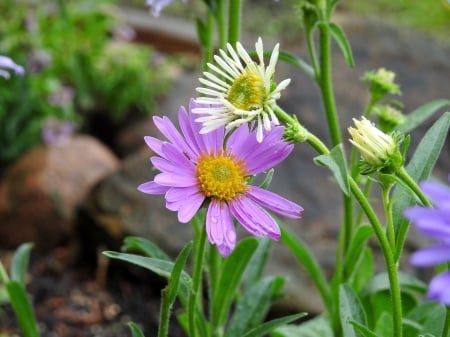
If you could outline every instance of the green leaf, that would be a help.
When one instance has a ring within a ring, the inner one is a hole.
[[[132,337],[145,337],[143,333],[139,328],[137,325],[132,322],[131,321],[128,325],[131,331],[132,335]]]
[[[242,336],[247,331],[254,328],[262,323],[270,307],[272,296],[274,292],[274,277],[269,277],[263,279],[256,283],[245,292],[238,302],[225,334],[226,337]]]
[[[342,144],[338,144],[331,150],[329,154],[325,155],[321,155],[314,158],[314,162],[319,165],[327,167],[331,170],[340,188],[345,195],[349,196],[349,189],[348,174],[344,152]]]
[[[169,279],[171,275],[174,264],[173,262],[159,259],[155,258],[145,257],[138,255],[125,253],[121,253],[112,251],[106,251],[102,253],[107,257],[123,261],[142,267],[151,271],[162,277]],[[191,278],[187,273],[183,271],[180,278],[180,282],[179,295],[182,301],[186,303],[188,299],[188,296],[191,283]]]
[[[358,336],[355,331],[354,327],[349,323],[351,319],[351,321],[356,322],[362,325],[366,325],[366,316],[361,302],[354,291],[347,284],[341,284],[339,293],[340,307],[340,318],[344,336],[349,337],[354,337]]]
[[[395,129],[404,133],[407,133],[413,130],[419,126],[430,117],[440,109],[446,106],[450,106],[450,100],[444,99],[439,99],[432,101],[425,104],[416,109],[407,115],[406,114],[406,119],[404,123],[398,125]]]
[[[213,295],[212,314],[214,324],[219,325],[223,325],[226,319],[232,302],[234,298],[246,267],[258,245],[258,240],[253,237],[249,237],[240,242],[226,260],[223,266],[222,276],[215,292]]]
[[[353,320],[349,320],[349,323],[352,324],[356,332],[357,332],[363,336],[366,337],[380,337],[372,331],[366,326],[358,322]],[[388,335],[380,335],[383,336],[390,336]]]
[[[389,279],[387,272],[383,272],[376,275],[366,286],[362,291],[361,296],[367,296],[374,293],[391,289],[390,288]],[[399,271],[399,282],[402,289],[403,290],[407,289],[418,292],[423,293],[426,291],[426,284],[420,280],[413,276],[404,272]]]
[[[120,249],[124,252],[137,252],[144,255],[148,257],[152,257],[160,259],[169,261],[171,260],[169,256],[157,246],[152,242],[148,240],[141,237],[129,236],[124,239],[124,243]]]
[[[246,289],[250,287],[260,280],[263,274],[264,270],[266,266],[272,250],[273,242],[270,238],[266,237],[260,239],[258,246],[249,263],[246,270],[245,275],[245,287]]]
[[[349,277],[347,282],[357,293],[366,286],[369,281],[373,278],[374,274],[374,263],[373,250],[368,247],[364,247],[361,252],[359,257],[353,266],[353,270],[350,270],[351,273]]]
[[[342,28],[338,25],[334,23],[330,23],[329,25],[330,31],[335,41],[336,41],[340,48],[348,65],[348,66],[353,67],[354,65],[354,59],[352,53],[351,46]]]
[[[278,222],[281,230],[281,240],[290,250],[302,266],[306,269],[319,291],[326,307],[330,310],[333,306],[330,289],[323,270],[318,263],[314,255],[303,241],[293,233],[290,232],[282,223]]]
[[[264,180],[260,185],[260,187],[264,189],[268,189],[272,180],[275,171],[272,167],[270,170],[268,170],[265,176]]]
[[[382,312],[377,321],[375,325],[375,332],[380,336],[393,336],[393,320],[392,316],[393,315],[388,312],[384,311],[385,312]]]
[[[32,305],[24,287],[23,284],[18,281],[11,281],[6,284],[6,288],[10,299],[10,302],[14,310],[16,316],[18,320],[22,331],[25,337],[39,337],[39,334],[36,320]]]
[[[352,269],[356,264],[361,255],[361,253],[367,241],[374,233],[372,226],[365,224],[364,225],[358,226],[351,240],[345,257],[344,264],[344,271],[348,271],[352,272]]]
[[[428,179],[445,143],[450,123],[450,112],[446,112],[440,117],[426,133],[419,144],[412,158],[406,167],[406,169],[412,179],[418,182]],[[393,205],[392,212],[393,222],[395,226],[396,242],[396,248],[395,255],[397,261],[400,257],[409,227],[409,221],[403,217],[403,211],[414,203],[414,199],[406,193],[404,189],[397,185],[393,195],[393,200],[396,200]]]
[[[10,274],[11,280],[18,282],[24,286],[25,284],[26,275],[28,270],[28,266],[30,253],[33,246],[33,244],[29,243],[24,243],[19,246],[16,250],[12,260]]]
[[[313,67],[301,59],[294,55],[284,51],[280,51],[279,54],[279,60],[283,61],[294,66],[302,71],[312,79],[314,79],[315,75]]]
[[[286,316],[266,322],[258,327],[253,329],[242,336],[243,337],[259,337],[271,332],[272,331],[276,328],[282,325],[287,324],[291,322],[299,319],[307,315],[306,313],[301,313],[297,314]]]
[[[166,286],[167,292],[167,300],[170,304],[174,302],[178,293],[182,273],[187,259],[191,251],[193,244],[191,240],[183,249],[176,258],[175,263],[172,270],[167,287]]]
[[[272,334],[273,337],[333,337],[334,335],[332,330],[328,319],[322,316],[318,316],[298,325],[288,325],[282,326],[276,329]]]

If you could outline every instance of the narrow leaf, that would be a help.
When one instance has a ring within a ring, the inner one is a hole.
[[[18,320],[22,331],[25,337],[39,337],[39,334],[36,320],[32,305],[24,287],[19,281],[11,281],[6,284],[6,288],[10,299],[10,302],[14,310],[16,316]]]
[[[142,267],[151,271],[165,278],[169,279],[174,265],[174,263],[172,262],[155,258],[144,257],[139,255],[125,253],[121,253],[112,251],[106,251],[102,253],[110,258],[119,260],[127,262]],[[180,279],[180,284],[179,293],[180,297],[183,302],[187,302],[190,287],[191,283],[191,278],[186,272],[182,272]]]
[[[407,172],[416,182],[420,182],[424,180],[428,179],[440,154],[447,137],[448,130],[450,125],[450,112],[446,112],[436,121],[426,133],[419,144],[412,158],[406,167]],[[395,227],[396,241],[396,261],[400,257],[409,227],[409,221],[403,217],[403,211],[414,203],[414,199],[406,193],[404,189],[397,185],[393,195],[393,200],[396,200],[393,205],[392,214]]]
[[[360,257],[362,251],[367,241],[374,233],[373,227],[369,225],[362,225],[357,227],[357,229],[352,238],[345,257],[344,264],[344,271],[350,271],[352,267],[354,267],[356,263]]]
[[[175,263],[171,273],[167,287],[168,291],[167,294],[167,298],[168,302],[173,303],[178,293],[181,276],[187,259],[191,251],[193,244],[191,240],[183,249],[178,256],[175,261]]]
[[[349,194],[349,186],[346,162],[345,158],[344,151],[342,144],[338,144],[331,150],[329,154],[325,155],[321,155],[314,158],[315,163],[329,168],[332,172],[339,186],[344,194],[348,196]]]
[[[340,315],[341,323],[344,334],[344,336],[349,337],[356,337],[357,335],[354,328],[349,322],[351,321],[356,322],[364,326],[365,326],[367,321],[365,313],[362,305],[359,299],[354,291],[348,286],[343,283],[340,287],[339,295],[340,305]]]
[[[366,326],[354,320],[349,320],[349,323],[352,324],[356,332],[357,332],[363,336],[366,337],[380,337],[372,331]],[[384,336],[389,336],[387,335],[381,335]]]
[[[450,106],[450,100],[444,99],[438,99],[427,103],[423,105],[406,115],[406,119],[404,123],[398,125],[395,129],[404,133],[407,133],[413,130],[419,126],[425,121],[442,108],[446,106]]]
[[[137,325],[132,322],[131,321],[128,325],[131,331],[132,335],[132,337],[145,337],[143,333],[139,328]]]
[[[33,244],[29,243],[24,243],[17,248],[15,252],[12,260],[10,274],[11,280],[16,281],[25,286],[26,273],[27,275],[30,254]]]
[[[383,272],[376,275],[366,286],[362,291],[361,296],[367,296],[374,293],[382,291],[389,290],[390,288],[389,278],[387,272]],[[399,271],[399,282],[402,289],[407,289],[424,293],[426,290],[426,284],[412,275]]]
[[[152,242],[148,240],[141,237],[129,236],[124,239],[124,243],[120,250],[127,252],[137,252],[144,255],[148,257],[152,257],[160,259],[169,261],[171,260],[169,256],[157,246]]]
[[[223,268],[222,276],[219,282],[219,284],[214,294],[212,306],[213,310],[212,312],[214,324],[221,325],[225,323],[232,301],[235,296],[243,274],[251,257],[255,251],[258,245],[257,238],[251,237],[241,241],[225,261]]]
[[[332,36],[339,46],[341,50],[348,65],[348,66],[353,67],[354,65],[354,60],[350,44],[342,28],[338,25],[334,23],[330,23],[329,26]]]
[[[300,314],[296,314],[287,316],[269,321],[252,330],[248,332],[244,335],[241,337],[259,337],[271,332],[271,331],[280,326],[292,322],[301,318],[307,315],[306,313],[298,313]]]
[[[297,325],[285,325],[278,328],[272,333],[272,337],[332,337],[334,336],[333,332],[331,328],[330,321],[325,317],[321,316],[317,316],[307,321]]]
[[[266,266],[272,250],[273,242],[270,238],[261,238],[259,241],[258,247],[252,257],[250,262],[247,267],[245,274],[245,288],[248,288],[260,280]]]
[[[294,55],[284,51],[280,51],[279,54],[279,60],[283,61],[294,66],[302,71],[312,79],[316,78],[315,77],[314,71],[313,67],[301,59]]]
[[[240,299],[238,303],[235,311],[232,317],[227,330],[225,336],[229,337],[238,336],[242,336],[244,332],[249,330],[257,326],[262,323],[270,307],[273,291],[274,277],[264,278],[247,290]]]

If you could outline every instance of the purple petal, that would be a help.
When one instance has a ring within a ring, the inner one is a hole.
[[[173,187],[168,190],[165,196],[167,201],[167,202],[171,203],[182,202],[186,202],[191,196],[201,192],[197,186],[194,186],[190,187]]]
[[[411,256],[410,263],[415,266],[431,266],[450,261],[450,245],[437,245],[435,246],[427,247],[420,250],[416,252]]]
[[[438,301],[442,304],[448,306],[450,305],[450,271],[447,271],[438,275],[434,277],[430,283],[427,295],[428,298],[434,300]]]
[[[274,220],[264,209],[247,197],[242,196],[234,199],[229,202],[231,212],[236,219],[241,223],[243,227],[253,235],[258,236],[262,236],[267,235],[273,239],[278,240],[280,236],[280,229]]]
[[[185,202],[180,202],[180,206],[178,209],[178,220],[182,223],[186,223],[190,221],[198,211],[202,205],[205,198],[205,196],[200,192],[197,193],[190,196],[189,195],[189,199],[184,201]]]
[[[407,219],[412,220],[416,224],[416,228],[423,234],[431,238],[435,239],[439,241],[443,241],[450,240],[450,221],[448,216],[441,210],[431,208],[416,206],[405,210],[404,215]]]
[[[162,149],[165,158],[178,167],[178,171],[183,171],[187,170],[193,174],[195,174],[196,170],[194,164],[188,159],[191,158],[188,154],[180,151],[175,145],[166,143],[167,144],[163,144]]]
[[[168,117],[164,116],[163,118],[154,116],[153,120],[155,124],[160,131],[167,139],[170,142],[182,151],[190,152],[191,150],[182,136]]]
[[[253,200],[257,202],[263,206],[277,213],[290,218],[300,218],[303,208],[300,206],[282,197],[277,194],[267,190],[260,188],[256,186],[250,186],[246,194]]]
[[[153,151],[160,156],[163,156],[162,151],[162,146],[165,142],[162,141],[156,138],[149,136],[147,136],[143,138],[149,148]]]
[[[442,184],[435,182],[429,181],[425,181],[420,184],[420,186],[423,191],[433,202],[438,208],[450,208],[450,188]]]
[[[197,179],[194,175],[190,175],[190,174],[182,172],[175,173],[167,172],[162,172],[155,176],[154,180],[157,184],[173,187],[186,187],[195,186],[198,184]]]
[[[206,219],[206,229],[209,241],[216,245],[221,255],[226,257],[233,250],[236,244],[236,234],[232,218],[229,211],[228,207],[225,202],[214,200],[212,200],[208,208]]]
[[[153,181],[149,181],[138,186],[138,190],[144,193],[149,194],[164,194],[168,191],[170,187],[165,186],[161,185],[158,184]]]

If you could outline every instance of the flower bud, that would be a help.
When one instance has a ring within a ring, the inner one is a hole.
[[[385,173],[392,173],[399,169],[403,163],[403,157],[400,151],[399,146],[404,136],[400,133],[386,134],[380,130],[370,121],[363,117],[360,121],[353,118],[356,128],[349,127],[348,130],[352,138],[350,141],[359,151],[362,157],[361,174],[369,174],[378,171]]]
[[[384,68],[379,68],[376,72],[374,71],[366,72],[362,78],[363,81],[371,84],[371,89],[370,87],[371,92],[374,97],[381,98],[387,94],[393,94],[400,95],[401,93],[398,85],[394,82],[395,78],[395,73]]]

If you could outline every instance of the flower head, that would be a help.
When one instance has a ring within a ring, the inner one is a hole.
[[[436,241],[435,245],[424,248],[414,253],[411,257],[411,264],[415,266],[433,266],[438,264],[450,262],[450,188],[442,184],[429,181],[421,183],[421,188],[434,204],[435,208],[416,206],[405,210],[404,216],[415,223],[417,229],[424,235]],[[434,277],[430,283],[427,296],[431,299],[438,301],[445,305],[450,306],[450,271],[446,271]]]
[[[250,122],[256,119],[256,136],[259,143],[263,138],[263,129],[270,130],[273,125],[279,125],[278,119],[274,111],[281,92],[290,83],[290,79],[286,79],[277,85],[272,81],[279,53],[279,45],[275,45],[270,58],[269,65],[265,67],[262,41],[260,37],[255,45],[258,62],[253,61],[242,45],[238,42],[235,49],[227,43],[227,52],[221,49],[214,58],[217,64],[208,64],[210,71],[204,73],[204,78],[198,79],[205,87],[196,88],[198,92],[206,96],[195,99],[197,103],[211,104],[215,107],[200,107],[194,109],[192,113],[205,114],[195,120],[204,124],[200,132],[207,133],[222,126],[231,129]]]
[[[151,13],[153,16],[157,17],[159,16],[162,9],[169,5],[172,1],[173,0],[147,0],[146,4],[150,7]],[[182,0],[184,3],[188,0]]]
[[[282,141],[283,127],[275,127],[269,132],[265,132],[265,137],[261,144],[257,142],[252,131],[245,125],[239,127],[224,141],[226,136],[224,127],[220,127],[207,134],[199,134],[201,125],[195,122],[191,110],[205,106],[191,101],[189,112],[182,106],[178,116],[181,133],[177,129],[167,117],[154,117],[155,124],[168,141],[164,141],[151,137],[145,137],[146,144],[158,155],[151,157],[151,162],[160,172],[154,179],[139,186],[140,191],[150,194],[165,194],[167,209],[178,212],[178,220],[183,223],[189,222],[202,205],[207,205],[206,220],[206,230],[210,242],[216,245],[220,253],[226,257],[236,245],[236,233],[233,221],[233,217],[249,232],[256,236],[268,236],[276,240],[280,237],[280,228],[264,208],[285,216],[293,218],[300,218],[302,207],[272,192],[250,184],[250,177],[266,171],[281,162],[293,149],[292,145]]]
[[[9,79],[10,77],[10,73],[3,69],[9,69],[13,71],[17,75],[23,75],[24,73],[24,68],[21,66],[16,64],[11,58],[4,56],[0,55],[0,76],[5,77],[3,78]]]
[[[402,140],[402,135],[398,133],[395,133],[391,135],[385,133],[380,130],[370,121],[363,117],[360,121],[353,118],[356,128],[349,127],[348,130],[352,138],[350,141],[359,151],[363,159],[363,163],[361,173],[365,175],[382,169],[384,173],[393,172],[403,164],[403,157],[398,146]]]
[[[401,94],[399,87],[395,82],[395,73],[384,68],[380,68],[376,71],[366,72],[362,78],[362,80],[366,82],[371,83],[371,90],[373,95],[380,98],[389,93],[399,95]]]
[[[378,117],[380,127],[384,132],[388,132],[392,130],[397,126],[401,124],[405,123],[406,119],[405,115],[399,110],[395,108],[390,105],[381,105],[374,108],[374,112]]]

